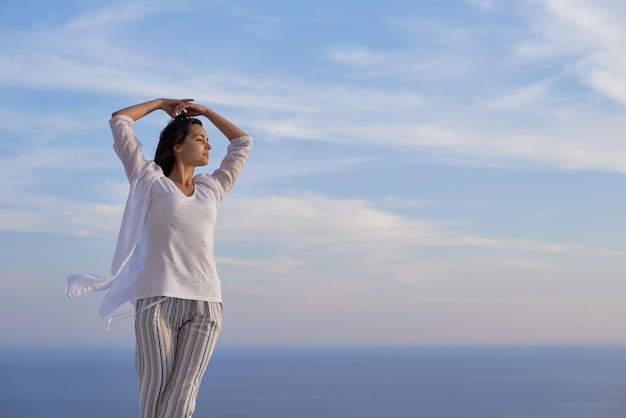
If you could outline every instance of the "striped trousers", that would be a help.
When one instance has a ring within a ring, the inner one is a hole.
[[[173,298],[155,297],[137,300],[135,323],[136,344],[135,361],[139,382],[139,392],[140,412],[142,418],[184,418],[192,416],[201,381],[213,351],[221,328],[222,312],[222,304],[218,302],[207,302]]]

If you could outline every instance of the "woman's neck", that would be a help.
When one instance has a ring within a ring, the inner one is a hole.
[[[179,167],[175,165],[167,177],[174,182],[177,186],[184,194],[189,195],[193,194],[194,188],[193,181],[194,167],[186,166]]]

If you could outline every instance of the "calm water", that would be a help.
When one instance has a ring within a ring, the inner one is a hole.
[[[218,347],[208,370],[198,400],[194,418],[396,418],[626,418],[626,347],[474,348],[244,349]],[[34,350],[8,350],[0,350],[0,418],[137,418],[136,383],[132,349]]]

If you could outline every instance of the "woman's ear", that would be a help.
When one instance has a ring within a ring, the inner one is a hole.
[[[173,147],[173,151],[176,153],[180,153],[182,152],[182,148],[181,144],[175,144]]]

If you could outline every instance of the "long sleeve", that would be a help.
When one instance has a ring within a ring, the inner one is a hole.
[[[132,183],[134,178],[143,168],[147,163],[142,152],[142,144],[137,138],[134,131],[134,122],[132,118],[124,115],[119,115],[111,118],[109,122],[112,132],[114,140],[114,150],[122,162],[128,179]]]
[[[253,142],[253,138],[249,136],[242,136],[231,141],[227,149],[227,153],[220,165],[211,175],[201,175],[213,179],[219,186],[219,200],[222,200],[232,187],[242,171],[250,153]]]

